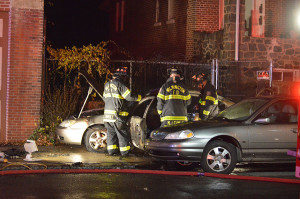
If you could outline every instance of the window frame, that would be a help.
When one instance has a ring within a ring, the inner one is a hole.
[[[168,19],[166,23],[167,24],[171,24],[175,23],[174,15],[175,5],[175,0],[168,0]]]
[[[160,0],[156,0],[155,9],[155,21],[154,26],[161,26],[160,17]]]

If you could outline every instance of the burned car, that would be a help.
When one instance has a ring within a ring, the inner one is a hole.
[[[106,144],[107,132],[104,126],[103,118],[104,110],[102,109],[86,111],[82,111],[90,94],[91,94],[93,90],[101,97],[99,87],[93,78],[84,73],[80,73],[87,81],[90,87],[84,103],[78,117],[72,117],[65,120],[56,128],[56,133],[58,141],[62,143],[77,145],[81,145],[84,144],[87,150],[93,152],[99,152],[106,148]],[[152,130],[157,129],[160,125],[160,118],[157,112],[156,106],[157,102],[156,96],[159,89],[157,89],[147,94],[139,103],[135,102],[131,104],[128,123],[130,130],[133,145],[138,148],[144,150],[144,143],[146,138],[148,138]],[[198,101],[199,92],[195,91],[191,91],[192,101],[193,101],[192,105],[188,107],[188,117],[190,121],[194,120],[197,116],[193,107]],[[225,103],[231,105],[232,102],[228,101]]]
[[[199,162],[202,168],[205,172],[229,174],[233,171],[237,163],[242,162],[295,162],[295,157],[287,156],[287,151],[296,149],[298,128],[297,124],[298,120],[298,100],[292,97],[270,96],[268,97],[259,97],[247,99],[241,101],[220,112],[217,116],[207,121],[203,121],[189,122],[167,127],[157,129],[151,132],[150,138],[146,140],[145,147],[151,156],[159,160],[190,162]]]

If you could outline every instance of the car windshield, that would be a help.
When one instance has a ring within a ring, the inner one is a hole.
[[[248,99],[240,102],[226,109],[217,115],[214,119],[216,119],[240,121],[246,120],[248,118],[254,113],[262,106],[268,102],[270,100],[264,99]]]

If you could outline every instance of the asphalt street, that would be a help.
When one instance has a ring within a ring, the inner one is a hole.
[[[0,162],[0,184],[1,198],[154,198],[179,198],[288,198],[300,198],[300,179],[295,177],[295,164],[246,164],[238,165],[236,169],[229,176],[245,177],[245,179],[229,179],[221,177],[193,176],[185,176],[157,174],[151,174],[151,171],[157,171],[193,172],[202,173],[201,167],[192,167],[154,161],[146,154],[142,151],[134,150],[128,158],[114,157],[108,156],[104,153],[95,153],[87,152],[83,146],[76,146],[64,145],[60,146],[48,146],[38,147],[38,151],[31,154],[34,161],[24,161],[26,153],[19,156],[15,156],[6,163]],[[246,180],[250,177],[261,178],[267,177],[273,179],[289,179],[296,183],[276,182],[261,180]],[[18,147],[7,146],[5,147],[0,147],[0,151],[17,153],[24,150],[22,146]],[[111,169],[120,170],[141,171],[150,171],[148,174],[142,173],[138,174],[129,172],[121,173],[109,173]],[[108,173],[86,173],[83,171],[93,171],[95,170],[108,170]],[[45,171],[76,171],[72,173],[48,173]],[[40,174],[29,174],[24,172],[40,171]],[[12,172],[12,174],[8,174],[4,172]],[[21,172],[16,175],[15,171]]]
[[[291,199],[299,199],[300,195],[300,184],[295,184],[279,183],[258,181],[258,182],[217,178],[188,176],[159,175],[143,174],[132,174],[124,173],[120,174],[112,173],[101,173],[99,174],[50,174],[28,175],[0,176],[0,186],[1,198],[81,198],[96,198],[123,199],[142,198],[146,199],[161,198],[167,199],[172,198],[197,198],[214,199],[218,198],[227,199],[238,198],[249,199],[257,198],[270,199],[274,198]]]

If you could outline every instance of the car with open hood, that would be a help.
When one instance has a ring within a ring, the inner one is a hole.
[[[56,133],[58,141],[65,144],[84,145],[88,151],[95,152],[103,151],[106,147],[107,130],[104,126],[103,117],[104,112],[103,108],[93,110],[83,111],[84,108],[91,93],[94,91],[102,98],[101,86],[97,84],[97,81],[84,72],[79,72],[89,84],[89,89],[82,107],[78,116],[73,116],[64,120],[56,129]],[[160,125],[160,119],[156,108],[157,100],[156,96],[159,89],[155,89],[150,92],[139,102],[135,102],[130,104],[129,118],[127,123],[130,129],[131,139],[133,145],[138,148],[144,150],[145,141],[149,136],[152,130],[157,129]],[[190,91],[193,103],[188,108],[188,117],[190,122],[198,118],[194,109],[194,105],[198,103],[199,91]],[[225,104],[225,106],[229,106],[234,103],[226,99],[219,97]]]
[[[244,162],[267,162],[271,163],[280,162],[295,162],[295,157],[287,155],[288,150],[296,150],[298,127],[298,98],[282,96],[268,96],[245,99],[239,102],[222,111],[212,119],[205,121],[200,121],[188,122],[153,130],[145,143],[145,147],[151,156],[159,160],[186,162],[198,162],[205,172],[229,174],[233,171],[237,163]]]

